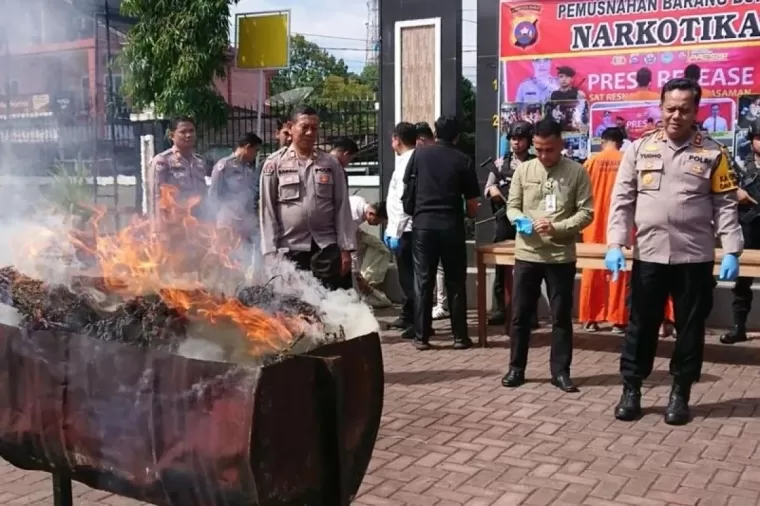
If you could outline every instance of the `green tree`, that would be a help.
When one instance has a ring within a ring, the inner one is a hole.
[[[122,0],[121,13],[137,20],[127,34],[127,41],[120,55],[120,65],[125,75],[123,89],[134,106],[141,108],[153,104],[157,115],[190,115],[201,125],[218,126],[226,121],[227,108],[224,100],[214,86],[214,78],[225,78],[225,64],[228,57],[230,5],[238,0],[196,0],[189,2],[181,0]]]
[[[345,78],[349,76],[348,67],[342,59],[338,59],[314,43],[309,41],[303,35],[293,35],[290,41],[290,67],[279,71],[272,80],[270,85],[271,93],[275,94],[295,88],[304,87],[314,87],[312,97],[316,98],[320,97],[326,80],[328,76],[334,76]]]
[[[365,65],[359,77],[360,77],[361,82],[370,87],[375,93],[379,93],[380,79],[379,72],[379,68],[377,64],[372,63],[372,64]]]
[[[374,93],[371,87],[365,84],[359,79],[355,77],[343,77],[330,75],[325,78],[320,96],[324,100],[342,101],[363,100],[374,100]]]

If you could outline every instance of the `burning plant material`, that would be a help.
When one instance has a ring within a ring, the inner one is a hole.
[[[327,293],[312,276],[277,266],[260,267],[255,277],[267,279],[266,283],[253,283],[245,269],[244,252],[232,232],[198,220],[192,214],[193,203],[178,203],[174,187],[162,187],[160,205],[168,218],[159,230],[152,221],[140,218],[114,234],[102,234],[98,222],[104,215],[103,210],[93,210],[92,219],[84,226],[62,233],[54,229],[30,238],[24,251],[25,261],[0,269],[0,300],[17,311],[20,317],[19,326],[29,330],[54,329],[88,336],[97,339],[168,351],[194,358],[250,364],[267,363],[287,355],[307,352],[319,346],[347,338],[344,325],[352,325],[363,330],[352,338],[375,331],[376,321],[369,310],[352,294]]]

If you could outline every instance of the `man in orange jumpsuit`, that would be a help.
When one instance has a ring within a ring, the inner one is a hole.
[[[628,320],[628,312],[626,302],[626,288],[628,280],[628,272],[622,272],[616,281],[611,281],[608,274],[602,270],[583,269],[579,298],[579,319],[584,322],[586,331],[594,332],[599,330],[598,323],[605,321],[612,323],[614,331],[622,333]],[[606,228],[611,192],[623,154],[620,150],[624,140],[624,133],[620,128],[610,127],[602,132],[602,151],[588,160],[586,164],[591,182],[595,209],[593,222],[582,233],[584,243],[606,244]]]

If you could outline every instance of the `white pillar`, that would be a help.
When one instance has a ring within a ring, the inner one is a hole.
[[[147,215],[148,211],[148,202],[147,183],[149,166],[151,161],[155,155],[155,143],[153,135],[144,135],[140,137],[141,159],[141,188],[135,191],[141,191],[142,198],[141,201],[141,210],[143,215]]]

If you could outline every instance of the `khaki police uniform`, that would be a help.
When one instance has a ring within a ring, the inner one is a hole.
[[[258,225],[258,201],[256,203],[258,182],[255,168],[241,160],[234,154],[223,158],[217,162],[213,169],[209,191],[209,197],[216,213],[216,219],[218,227],[230,227],[247,240],[251,239]]]
[[[176,197],[178,203],[185,204],[192,198],[198,199],[198,203],[193,209],[195,215],[199,216],[203,209],[202,202],[207,192],[207,187],[205,178],[206,172],[206,162],[200,155],[193,153],[189,158],[182,155],[174,146],[173,147],[155,156],[152,160],[147,171],[147,179],[146,183],[148,216],[152,219],[159,219],[159,201],[161,196],[160,188],[166,185],[175,187],[178,191]]]
[[[669,140],[662,130],[656,130],[636,141],[626,152],[618,171],[612,194],[607,229],[607,237],[610,245],[634,246],[634,260],[631,276],[631,308],[629,325],[621,358],[621,374],[626,379],[638,384],[652,372],[659,327],[663,319],[666,301],[669,294],[673,298],[677,339],[669,370],[678,382],[690,384],[700,379],[706,319],[712,309],[714,252],[717,235],[725,252],[740,255],[743,249],[742,231],[738,221],[735,179],[725,147],[708,136],[694,132],[688,141],[679,145]]]
[[[329,288],[341,287],[344,280],[349,278],[340,275],[340,251],[356,251],[356,240],[344,171],[336,159],[327,153],[315,149],[307,159],[299,159],[293,147],[287,147],[269,157],[262,168],[260,206],[260,226],[263,255],[272,254],[284,249],[300,268],[313,271]],[[327,261],[331,267],[317,268],[318,264],[324,266]]]

